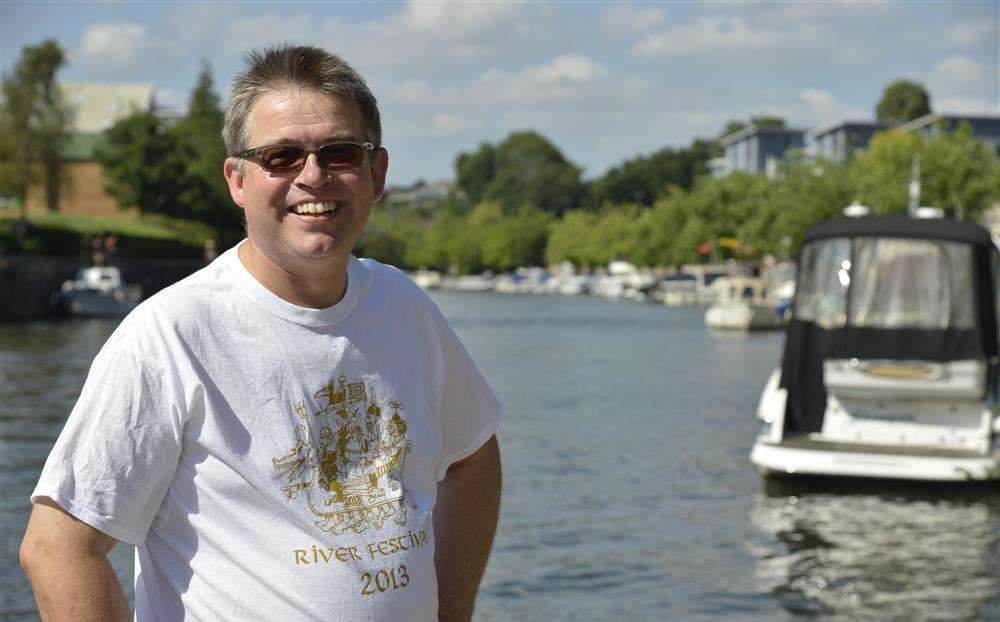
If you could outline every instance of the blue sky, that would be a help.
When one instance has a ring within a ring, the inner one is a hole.
[[[222,98],[247,48],[281,42],[318,44],[348,59],[367,79],[382,107],[385,142],[391,154],[390,184],[452,177],[454,156],[520,129],[536,129],[548,137],[591,178],[629,157],[719,134],[727,120],[763,114],[784,116],[791,125],[806,128],[847,118],[870,118],[883,86],[898,78],[918,80],[928,88],[935,111],[1000,114],[1000,2],[636,2],[340,3],[318,2],[23,2],[2,0],[2,68],[8,71],[24,47],[55,37],[70,58],[59,78],[66,82],[152,82],[160,103],[183,108],[203,59],[209,61]]]

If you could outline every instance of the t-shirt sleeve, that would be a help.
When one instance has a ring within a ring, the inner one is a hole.
[[[106,345],[94,360],[80,396],[50,454],[31,498],[33,503],[40,497],[49,497],[67,512],[96,529],[120,541],[135,545],[143,543],[176,471],[183,435],[184,415],[171,397],[174,393],[162,373],[143,363],[142,359],[121,346]]]
[[[442,459],[435,474],[439,482],[444,478],[450,465],[471,455],[487,442],[498,429],[503,412],[502,405],[465,348],[442,316],[439,320],[439,327],[443,360],[443,389],[441,423],[442,445]]]

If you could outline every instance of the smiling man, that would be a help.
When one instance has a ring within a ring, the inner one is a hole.
[[[20,557],[45,619],[129,619],[128,605],[106,556],[119,540],[137,546],[135,617],[140,620],[209,619],[468,620],[492,544],[499,508],[500,466],[495,433],[502,413],[498,400],[433,303],[397,269],[350,255],[384,186],[388,164],[375,100],[359,75],[339,58],[312,47],[282,47],[248,54],[246,71],[235,79],[223,131],[230,155],[223,168],[233,201],[245,211],[248,238],[199,272],[150,298],[126,318],[97,355],[80,397],[46,463],[31,500],[35,503]]]

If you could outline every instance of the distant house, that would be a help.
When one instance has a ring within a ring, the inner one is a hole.
[[[441,202],[447,197],[453,186],[452,182],[443,180],[429,183],[421,180],[410,186],[391,188],[387,191],[386,202],[389,207],[417,207]]]
[[[758,125],[754,124],[721,138],[720,143],[724,149],[725,167],[718,163],[713,168],[713,172],[719,176],[725,175],[735,171],[742,171],[750,173],[764,173],[770,178],[776,178],[779,163],[785,160],[790,151],[804,148],[804,131],[776,125]]]
[[[1000,115],[967,115],[935,114],[931,113],[898,126],[901,130],[909,132],[918,132],[924,135],[934,135],[943,129],[947,131],[954,131],[964,124],[968,124],[974,136],[1000,156]]]
[[[120,212],[117,201],[106,194],[102,167],[95,161],[95,150],[103,139],[103,133],[117,121],[135,112],[155,112],[154,90],[152,84],[66,84],[62,86],[64,96],[72,110],[69,141],[63,147],[63,166],[62,173],[64,184],[60,195],[59,212],[94,215],[113,214]],[[38,183],[28,188],[26,202],[29,213],[47,210],[43,185]]]
[[[891,127],[893,123],[876,121],[845,120],[813,129],[806,133],[806,140],[807,150],[811,155],[824,158],[832,162],[840,162],[854,156],[858,151],[865,149],[875,134]]]

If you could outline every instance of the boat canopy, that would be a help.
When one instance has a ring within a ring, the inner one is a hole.
[[[807,232],[800,254],[794,308],[782,365],[782,387],[787,389],[785,432],[820,432],[827,399],[823,378],[823,361],[840,359],[948,362],[973,359],[988,363],[991,390],[996,392],[998,343],[997,250],[986,230],[972,223],[938,219],[923,220],[900,216],[841,219],[824,222]]]

